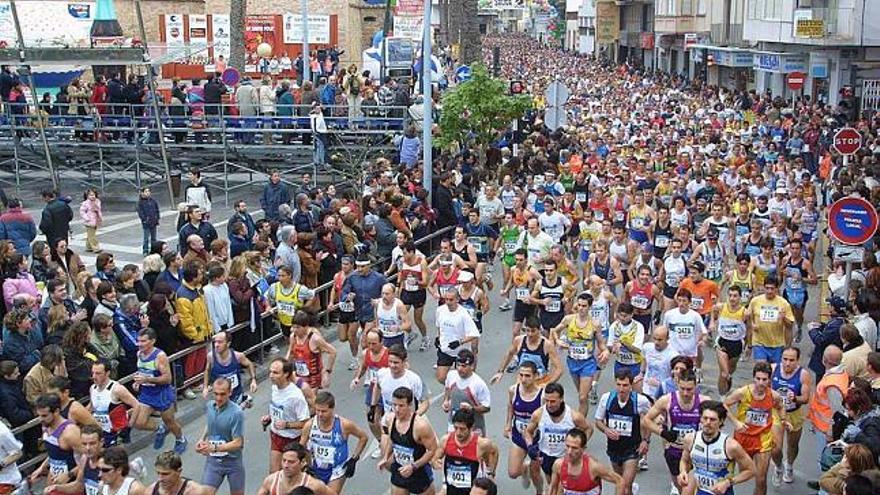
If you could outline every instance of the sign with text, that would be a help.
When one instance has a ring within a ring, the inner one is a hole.
[[[319,44],[330,44],[330,15],[313,14],[308,16],[309,42]],[[303,42],[303,36],[302,15],[290,13],[285,13],[283,17],[283,37],[284,43],[294,44]]]
[[[613,43],[619,38],[620,22],[619,8],[614,2],[600,2],[596,4],[596,42],[602,44],[608,44]]]
[[[406,37],[416,41],[421,40],[423,35],[423,22],[424,16],[393,16],[393,32],[395,36]]]
[[[845,245],[861,245],[872,238],[878,226],[878,218],[876,210],[871,203],[861,198],[847,197],[834,202],[829,209],[828,218],[829,228],[836,239]]]

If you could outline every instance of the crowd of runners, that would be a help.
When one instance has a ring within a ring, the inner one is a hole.
[[[794,463],[799,454],[809,459],[811,487],[828,494],[874,495],[880,487],[880,365],[876,318],[880,310],[880,271],[872,241],[847,290],[841,282],[842,265],[829,259],[824,210],[831,201],[850,194],[873,200],[878,194],[877,119],[852,122],[863,133],[865,148],[846,168],[829,147],[831,134],[850,117],[839,108],[802,100],[791,102],[754,92],[719,90],[672,76],[575,56],[519,36],[485,38],[485,50],[500,46],[503,78],[522,81],[535,101],[526,130],[502,137],[502,148],[482,165],[472,150],[439,155],[433,208],[422,205],[421,216],[452,227],[435,256],[425,256],[412,242],[412,214],[421,199],[417,169],[389,168],[370,181],[361,218],[403,216],[387,278],[373,268],[365,251],[344,247],[327,308],[338,315],[338,337],[350,347],[346,357],[326,340],[309,310],[315,297],[284,249],[297,230],[281,226],[271,267],[247,266],[255,287],[274,308],[289,345],[285,355],[267,362],[272,397],[267,411],[248,411],[258,386],[256,368],[223,327],[214,332],[204,380],[205,428],[192,447],[207,458],[200,482],[183,479],[181,455],[189,446],[175,417],[174,372],[151,327],[126,335],[137,348],[136,379],[130,388],[111,381],[106,361],[92,363],[88,407],[71,400],[69,382],[57,379],[32,404],[43,426],[46,461],[26,477],[32,487],[45,482],[45,494],[213,494],[226,480],[233,495],[245,493],[244,422],[260,421],[269,438],[269,475],[260,483],[259,495],[352,493],[345,485],[365,456],[388,477],[392,494],[497,494],[496,479],[504,476],[522,481],[522,493],[583,495],[615,490],[617,494],[733,494],[736,486],[751,481],[755,495],[795,481]],[[147,487],[134,477],[124,445],[130,427],[155,432],[154,449],[161,450],[170,431],[176,438],[175,448],[156,457],[157,481]],[[215,310],[196,303],[198,288],[225,275],[196,261],[174,261],[193,302],[180,317],[210,322]],[[510,317],[509,349],[498,363],[479,358],[483,319],[490,310]],[[542,125],[543,91],[555,79],[570,87],[569,125],[551,133]],[[22,445],[0,425],[0,493],[11,493],[21,481],[15,466]],[[365,418],[342,418],[329,385],[350,381],[350,393],[363,394]],[[651,448],[664,450],[670,485],[638,487]],[[431,406],[427,381],[442,385],[446,424],[432,424],[425,413]],[[428,348],[436,348],[435,377],[420,376],[408,368],[409,360],[426,360]],[[50,281],[46,287],[54,304],[66,305],[65,287]],[[487,438],[487,423],[503,420],[504,438]],[[813,436],[816,450],[800,452],[803,432]],[[506,397],[491,396],[490,384],[510,385]],[[614,376],[611,389],[598,389],[600,373]],[[5,319],[6,327],[22,324],[14,308]],[[562,382],[571,379],[577,393],[566,396]],[[337,367],[349,357],[352,377]],[[426,322],[424,309],[437,307]]]

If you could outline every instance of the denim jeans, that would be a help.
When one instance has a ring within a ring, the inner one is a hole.
[[[314,149],[313,162],[318,165],[322,165],[325,164],[326,146],[325,138],[326,139],[325,134],[316,132],[314,135],[315,136],[314,141]]]
[[[157,227],[155,226],[149,227],[142,224],[143,238],[143,244],[142,249],[144,257],[150,252],[153,242],[154,244],[157,240]]]

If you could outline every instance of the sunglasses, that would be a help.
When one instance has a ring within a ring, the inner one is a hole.
[[[473,361],[467,360],[459,360],[458,363],[458,365],[465,366],[471,366],[473,365]]]
[[[106,467],[102,467],[96,468],[102,473],[109,473],[115,470],[117,468],[112,467],[108,467],[104,466]]]

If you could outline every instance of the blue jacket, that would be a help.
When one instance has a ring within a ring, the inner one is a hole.
[[[176,278],[165,268],[158,276],[155,283],[157,285],[161,282],[165,283],[176,293],[180,286],[182,281],[182,271],[178,271],[178,277]]]
[[[808,368],[820,377],[825,374],[825,367],[822,363],[822,359],[825,349],[831,345],[835,345],[842,349],[843,345],[840,336],[840,329],[846,321],[842,318],[838,317],[834,317],[826,323],[809,331],[809,335],[814,345],[814,349],[810,357]]]
[[[36,224],[33,218],[19,207],[15,207],[8,210],[0,216],[0,239],[9,240],[14,244],[16,251],[28,257],[32,254],[31,245],[37,234]]]
[[[41,353],[36,341],[28,335],[23,335],[19,332],[9,331],[7,340],[3,341],[3,359],[17,362],[22,375],[26,375],[30,369],[40,361]],[[38,332],[35,328],[30,333]]]
[[[419,152],[421,145],[419,138],[415,137],[411,138],[407,137],[403,137],[400,142],[399,153],[399,159],[400,163],[405,165],[409,168],[412,168],[418,161],[420,157]]]
[[[149,198],[140,198],[138,203],[137,210],[138,216],[143,226],[148,227],[154,227],[159,224],[160,216],[160,211],[156,200],[151,197]]]
[[[210,249],[210,244],[219,237],[214,227],[209,222],[201,221],[197,227],[188,222],[182,226],[179,232],[179,241],[178,250],[183,257],[188,250],[186,239],[191,235],[195,234],[202,238],[204,242],[205,249]]]
[[[246,226],[248,238],[252,238],[256,232],[256,226],[252,216],[246,212],[243,214],[236,212],[230,218],[227,223],[227,236],[231,242],[232,233],[231,228],[236,223],[242,223]]]
[[[335,85],[327,84],[323,87],[320,96],[321,104],[325,106],[330,106],[335,105],[336,93],[337,95],[337,89]]]
[[[315,222],[311,212],[305,212],[298,208],[293,215],[292,221],[297,233],[309,232],[313,232]]]
[[[35,417],[23,391],[21,380],[10,381],[0,377],[0,415],[8,420],[13,427],[16,427],[26,423]]]
[[[386,277],[372,269],[366,276],[362,275],[359,271],[355,271],[346,278],[341,291],[341,300],[346,299],[347,295],[351,292],[355,293],[355,310],[357,317],[360,322],[368,322],[374,320],[374,312],[371,300],[378,299],[381,295],[382,286],[386,283]]]
[[[229,245],[230,253],[230,258],[233,258],[244,252],[248,251],[252,249],[252,243],[249,238],[244,238],[234,235],[229,236],[230,247]]]
[[[280,220],[278,209],[281,204],[289,203],[291,199],[290,189],[288,185],[281,182],[274,184],[270,182],[264,186],[260,201],[261,207],[266,218],[276,221]]]
[[[295,100],[293,94],[289,91],[282,91],[277,98],[277,116],[290,117],[294,115],[294,110]]]
[[[114,331],[128,358],[136,355],[138,351],[137,342],[138,333],[141,329],[141,324],[139,314],[131,315],[125,314],[118,306],[113,315],[113,325]]]

